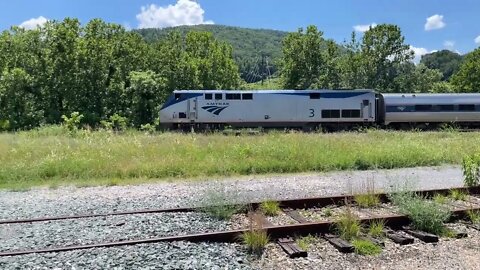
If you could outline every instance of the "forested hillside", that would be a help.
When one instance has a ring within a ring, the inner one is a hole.
[[[192,31],[204,31],[211,32],[216,39],[232,44],[234,57],[239,67],[241,78],[247,82],[256,82],[273,74],[278,71],[278,62],[282,53],[282,40],[289,33],[281,31],[261,29],[252,29],[218,25],[197,25],[195,26],[183,26],[160,29],[139,29],[134,31],[139,33],[144,37],[147,42],[152,43],[166,37],[170,32],[178,31],[183,36]]]

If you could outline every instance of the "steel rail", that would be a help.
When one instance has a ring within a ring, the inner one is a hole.
[[[234,230],[193,234],[142,239],[100,243],[83,245],[77,245],[62,247],[45,248],[41,249],[21,250],[1,252],[0,257],[58,252],[62,252],[95,248],[104,248],[133,245],[146,244],[164,242],[186,241],[193,242],[235,242],[241,240],[241,235],[250,229],[238,229]],[[329,233],[334,226],[335,221],[323,221],[321,222],[314,222],[295,224],[276,226],[268,226],[263,228],[271,238],[278,238],[296,235],[319,234]],[[375,221],[382,220],[385,225],[394,228],[398,228],[409,224],[410,220],[407,215],[394,214],[390,215],[360,218],[359,222],[363,224],[367,224]],[[476,211],[480,211],[480,206],[476,207],[458,208],[451,211],[452,215],[461,218],[467,215],[467,212],[472,210]]]
[[[144,209],[140,210],[92,214],[84,214],[68,216],[46,217],[27,219],[0,220],[0,225],[5,224],[11,224],[30,223],[51,221],[75,219],[125,215],[146,214],[161,213],[184,212],[202,211],[203,207],[191,207],[189,208],[176,208],[154,209]],[[353,201],[354,196],[350,195],[337,195],[339,196],[319,197],[279,200],[278,202],[282,208],[287,208],[298,209],[316,207],[322,207],[334,204],[341,204],[347,201]],[[415,192],[422,196],[429,197],[433,196],[435,194],[447,194],[453,190],[461,191],[470,194],[480,194],[480,186],[475,187],[461,187],[446,189],[434,189],[414,191]],[[388,202],[388,193],[377,193],[381,201]],[[262,202],[255,202],[247,204],[253,209],[257,209]]]

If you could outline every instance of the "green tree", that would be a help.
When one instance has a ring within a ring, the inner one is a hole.
[[[395,25],[385,24],[381,24],[366,31],[363,37],[361,48],[362,60],[362,64],[364,72],[365,81],[364,88],[371,88],[386,92],[392,91],[395,87],[393,81],[396,75],[395,66],[413,59],[413,54],[408,45],[404,44],[404,38],[399,27]]]
[[[422,56],[420,63],[426,66],[431,69],[439,69],[442,73],[442,80],[447,80],[459,69],[463,59],[461,55],[455,52],[448,50],[440,50],[442,51],[435,52],[428,54]]]
[[[132,121],[134,126],[139,127],[143,124],[153,123],[158,114],[161,105],[165,100],[169,93],[166,87],[166,80],[152,71],[147,71],[145,72],[131,72],[130,79],[131,85],[127,90],[129,98],[131,97],[130,113],[130,118]]]
[[[462,64],[458,72],[453,75],[451,79],[451,83],[453,87],[455,92],[480,92],[480,48],[477,48],[472,52],[466,55]]]
[[[325,68],[325,57],[322,52],[323,44],[323,33],[314,26],[308,26],[306,31],[300,28],[297,32],[288,34],[283,41],[283,53],[281,74],[284,81],[284,87],[288,89],[305,89],[310,88],[313,84],[318,83],[320,77]]]
[[[43,112],[39,107],[37,101],[40,94],[34,90],[32,77],[26,73],[23,69],[17,68],[10,70],[4,70],[0,77],[0,122],[9,122],[8,128],[13,130],[24,129],[29,129],[37,126],[41,124],[43,119]]]

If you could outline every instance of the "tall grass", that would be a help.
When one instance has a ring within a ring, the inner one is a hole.
[[[460,164],[465,154],[480,152],[480,134],[474,133],[465,134],[448,132],[411,132],[369,131],[365,133],[356,133],[350,132],[327,134],[309,133],[290,133],[274,132],[252,136],[227,136],[220,134],[195,134],[161,133],[151,135],[136,131],[129,131],[119,134],[103,131],[90,132],[82,131],[72,136],[55,127],[49,127],[35,131],[0,134],[0,188],[13,188],[19,185],[33,186],[40,185],[51,185],[51,183],[92,185],[109,183],[108,179],[115,178],[118,184],[126,183],[137,180],[183,178],[273,173],[287,173],[313,171],[325,171],[353,169],[392,168],[437,165],[446,163]]]

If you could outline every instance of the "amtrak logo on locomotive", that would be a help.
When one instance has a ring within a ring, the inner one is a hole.
[[[214,105],[204,106],[201,108],[207,111],[216,115],[219,115],[223,110],[227,108],[229,104],[228,103],[224,103],[221,105],[228,105],[226,106],[218,106]],[[220,104],[222,103],[218,103],[216,104]]]

